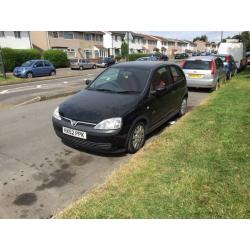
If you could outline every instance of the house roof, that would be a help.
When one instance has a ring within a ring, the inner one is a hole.
[[[154,36],[156,35],[152,36],[163,41],[166,41],[167,43],[168,39],[160,36]]]
[[[105,33],[101,31],[82,31],[85,33],[95,34],[100,35],[104,35]]]

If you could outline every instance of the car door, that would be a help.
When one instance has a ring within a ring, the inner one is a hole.
[[[86,68],[90,69],[91,68],[93,67],[90,65],[92,65],[90,61],[88,60],[86,60]]]
[[[150,86],[149,103],[148,108],[150,111],[149,115],[151,122],[152,127],[168,116],[171,112],[171,79],[171,75],[169,70],[170,69],[165,66],[161,66],[161,67],[154,71],[151,78],[150,82]]]
[[[226,68],[225,70],[224,65],[221,59],[219,57],[218,59],[219,69],[219,73],[220,81],[224,81],[224,80],[226,77]]]
[[[52,70],[52,66],[51,65],[48,61],[44,61],[44,75],[50,75],[50,74]]]
[[[35,63],[33,67],[33,75],[36,76],[42,76],[44,73],[44,65],[43,61],[39,61]]]
[[[173,65],[170,66],[169,65],[172,79],[173,82],[171,86],[171,96],[172,104],[171,102],[172,112],[173,112],[177,111],[182,101],[182,99],[186,92],[186,81],[184,72],[177,66]]]

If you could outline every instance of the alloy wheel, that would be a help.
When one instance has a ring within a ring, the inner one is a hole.
[[[134,149],[136,150],[141,149],[139,148],[143,145],[145,137],[145,130],[143,125],[142,124],[138,124],[135,128],[133,132],[132,139],[132,144]]]

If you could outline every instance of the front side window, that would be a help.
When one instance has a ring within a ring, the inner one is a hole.
[[[20,39],[21,37],[21,32],[19,31],[14,31],[14,35],[16,39],[17,38]]]
[[[42,61],[40,61],[36,63],[35,66],[38,67],[43,67],[44,65]]]
[[[122,67],[120,68],[111,68],[107,70],[102,74],[90,85],[89,90],[104,91],[119,93],[139,93],[145,89],[148,78],[149,78],[150,70],[146,70],[141,68],[127,67]]]
[[[52,65],[48,62],[46,60],[44,63],[44,66],[49,67]]]
[[[74,36],[73,32],[64,32],[64,39],[73,39],[74,37]]]
[[[174,66],[171,66],[170,68],[174,82],[181,80],[185,77],[184,76],[181,70],[178,68]]]
[[[28,61],[24,63],[20,66],[25,67],[30,67],[33,63],[33,61]]]
[[[171,75],[168,68],[166,67],[162,67],[155,72],[154,73],[151,80],[151,90],[156,91],[154,90],[159,90],[163,89],[167,86],[171,84],[172,84],[172,80]]]

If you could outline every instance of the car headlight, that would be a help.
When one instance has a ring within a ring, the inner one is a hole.
[[[53,117],[58,120],[62,120],[61,119],[59,112],[59,107],[58,107],[54,110],[53,115]]]
[[[118,117],[119,118],[112,118],[104,120],[99,123],[94,127],[95,129],[106,130],[111,130],[120,129],[122,125],[122,118]]]

